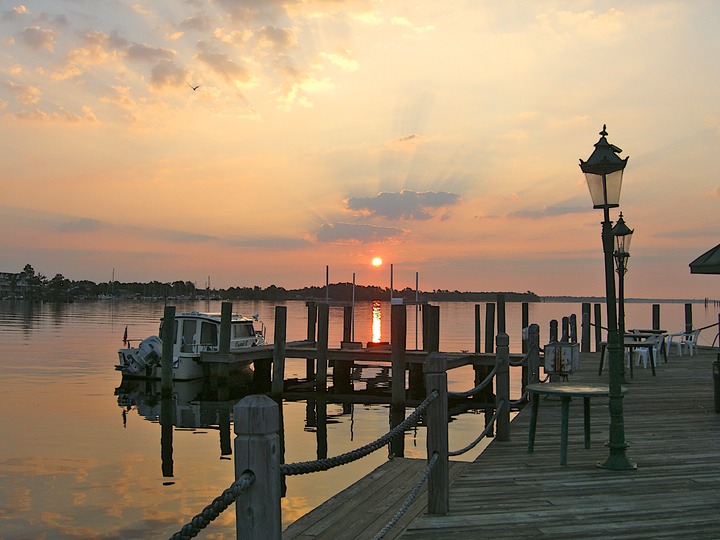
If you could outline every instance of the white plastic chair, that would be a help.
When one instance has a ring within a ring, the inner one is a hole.
[[[643,343],[647,343],[647,347],[635,348],[633,352],[637,359],[637,365],[643,364],[644,369],[648,367],[650,359],[650,350],[652,347],[652,356],[655,368],[658,364],[658,359],[660,355],[663,341],[663,335],[658,335],[649,338]]]
[[[670,352],[674,344],[677,348],[678,353],[681,357],[683,353],[683,348],[686,348],[690,356],[696,355],[696,346],[700,331],[701,330],[695,330],[690,332],[681,332],[668,335],[667,350]]]

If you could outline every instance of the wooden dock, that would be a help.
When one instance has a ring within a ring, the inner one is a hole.
[[[547,399],[540,406],[534,454],[526,452],[530,407],[526,408],[512,421],[510,442],[494,441],[474,462],[451,467],[450,512],[445,516],[429,516],[426,512],[427,496],[423,491],[408,513],[385,538],[416,540],[443,538],[481,539],[554,538],[720,538],[720,414],[714,412],[713,364],[718,350],[701,349],[696,357],[669,355],[668,362],[658,365],[656,378],[649,369],[637,368],[624,401],[625,437],[629,445],[627,456],[639,465],[636,471],[616,472],[597,467],[609,454],[603,443],[608,439],[609,414],[606,400],[592,400],[592,448],[584,449],[582,402],[571,404],[567,466],[560,466],[560,402]],[[282,537],[286,539],[371,539],[398,510],[424,467],[424,460],[395,459],[381,467],[288,527]],[[580,372],[570,376],[573,382],[606,382],[608,374],[598,377],[599,353],[582,353]]]

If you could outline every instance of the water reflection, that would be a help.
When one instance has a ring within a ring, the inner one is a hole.
[[[372,303],[372,343],[381,343],[381,325],[382,321],[381,302],[375,299]]]

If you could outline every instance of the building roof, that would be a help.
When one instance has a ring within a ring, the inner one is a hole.
[[[720,244],[719,244],[697,258],[689,264],[691,274],[720,274]]]

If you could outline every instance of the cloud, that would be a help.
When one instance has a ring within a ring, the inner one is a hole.
[[[348,72],[353,72],[359,70],[359,64],[353,57],[351,49],[337,48],[332,52],[321,52],[320,56],[327,59],[333,64]]]
[[[78,218],[73,220],[59,223],[56,228],[58,231],[65,232],[92,232],[97,231],[105,227],[105,223],[99,220],[87,218]]]
[[[10,10],[2,12],[2,20],[12,20],[17,19],[23,16],[29,15],[31,12],[26,6],[22,5],[17,5]]]
[[[164,60],[155,65],[152,69],[151,74],[151,86],[158,89],[169,86],[178,86],[185,83],[189,75],[188,71],[185,69],[176,65],[172,60]]]
[[[179,26],[185,30],[206,31],[210,30],[211,26],[212,26],[211,22],[208,18],[204,13],[201,12],[189,17],[188,17],[181,22]]]
[[[297,38],[292,28],[280,28],[272,26],[263,26],[256,34],[257,41],[260,48],[268,48],[273,50],[278,53],[297,46]]]
[[[375,226],[366,224],[338,223],[333,224],[327,223],[323,223],[317,232],[316,237],[318,241],[326,243],[357,243],[380,242],[395,238],[398,238],[405,235],[406,231],[400,228]]]
[[[54,30],[50,29],[42,29],[37,26],[31,26],[23,29],[20,35],[23,43],[33,50],[44,49],[53,52],[55,44],[55,38],[56,34]]]
[[[147,61],[155,62],[161,60],[170,60],[175,56],[175,52],[169,49],[147,46],[149,45],[134,43],[127,48],[127,57],[132,60]]]
[[[20,84],[12,81],[8,81],[3,85],[10,90],[15,93],[16,100],[26,105],[36,104],[41,99],[41,92],[38,88],[33,86]]]
[[[548,217],[552,217],[570,214],[583,213],[590,211],[588,205],[580,206],[549,205],[538,209],[527,209],[510,212],[506,216],[513,218],[538,219]]]
[[[67,55],[67,60],[85,66],[102,64],[115,57],[126,49],[128,45],[127,41],[117,35],[116,33],[110,34],[98,31],[87,31],[82,36],[82,42],[81,46],[69,51]]]
[[[358,197],[350,198],[347,202],[347,208],[363,215],[384,217],[390,219],[421,220],[431,219],[434,210],[455,205],[461,201],[460,195],[448,192],[417,192],[409,190],[404,190],[400,192],[382,192],[374,197]]]
[[[235,83],[247,83],[251,79],[247,69],[239,65],[226,54],[216,51],[208,49],[206,45],[200,44],[202,49],[197,55],[197,59],[207,65],[213,71],[222,77],[228,82]]]

